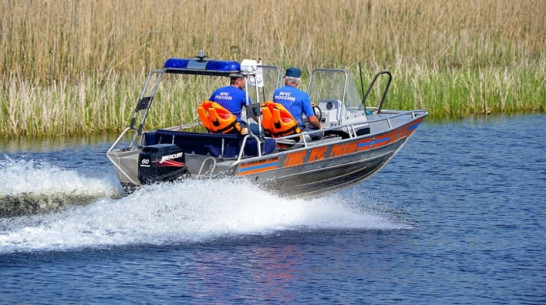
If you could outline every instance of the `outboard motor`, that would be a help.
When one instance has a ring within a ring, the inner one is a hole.
[[[148,184],[160,181],[173,181],[187,174],[188,172],[185,162],[185,157],[183,149],[173,144],[158,144],[144,147],[139,156],[139,163],[138,178],[142,184]]]

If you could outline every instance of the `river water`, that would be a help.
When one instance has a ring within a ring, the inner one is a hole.
[[[114,137],[90,141],[64,141],[60,143],[5,142],[0,144],[0,304],[77,304],[178,303],[198,304],[215,303],[240,304],[546,304],[546,115],[521,116],[478,118],[446,123],[424,123],[390,164],[370,179],[356,186],[324,197],[308,200],[284,199],[255,188],[228,180],[192,182],[180,185],[163,184],[143,188],[128,196],[123,196],[105,153]]]

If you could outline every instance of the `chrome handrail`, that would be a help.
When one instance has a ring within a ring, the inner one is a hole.
[[[405,111],[393,116],[390,116],[386,118],[382,118],[355,123],[352,123],[333,127],[322,129],[320,130],[324,131],[348,129],[348,133],[350,138],[358,137],[356,133],[355,125],[359,125],[377,123],[382,121],[386,121],[389,127],[389,130],[393,128],[391,120],[395,118],[404,116],[409,115],[413,118],[419,117],[419,114],[423,115],[427,112],[424,110],[412,110],[410,111]],[[276,138],[276,140],[284,140],[288,139],[288,140],[305,135],[309,135],[310,132],[305,131],[298,134],[295,134],[282,137]],[[309,147],[307,141],[305,141],[305,136],[303,142],[305,147]],[[390,110],[383,110],[382,114],[389,111]]]
[[[130,127],[126,127],[124,130],[112,145],[108,150],[106,154],[108,156],[107,157],[117,170],[122,174],[130,181],[134,184],[136,185],[140,184],[140,183],[133,180],[110,156],[111,151],[113,150],[118,143],[124,136],[127,131],[133,129]],[[132,146],[127,147],[130,149]]]
[[[204,159],[202,163],[199,171],[196,177],[196,178],[200,178],[202,174],[202,169],[203,171],[204,166],[208,160],[212,160],[213,164],[212,168],[209,174],[209,180],[212,176],[212,174],[213,174],[216,167],[216,159],[212,157],[207,157],[209,158]]]
[[[259,137],[252,133],[248,133],[243,139],[243,142],[241,146],[237,160],[238,163],[242,158],[244,154],[244,149],[246,145],[247,139],[248,141],[249,136],[251,136],[256,139],[257,144],[258,156],[259,157],[263,156],[262,155],[261,148],[260,143],[261,145],[260,139]]]

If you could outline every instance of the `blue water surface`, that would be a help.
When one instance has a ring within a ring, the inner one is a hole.
[[[64,207],[41,213],[0,218],[0,304],[203,304],[216,303],[239,304],[546,304],[546,242],[545,229],[546,167],[546,115],[526,115],[478,118],[446,123],[423,123],[395,158],[374,177],[356,186],[325,197],[308,200],[284,199],[255,188],[229,181],[204,181],[181,185],[160,185],[142,189],[127,197],[121,196],[114,172],[104,155],[110,144],[103,140],[65,145],[17,145],[3,142],[0,165],[0,193],[24,206],[29,200],[37,200],[43,205],[56,200],[64,202]]]

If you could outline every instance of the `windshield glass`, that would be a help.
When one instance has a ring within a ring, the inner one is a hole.
[[[341,101],[350,109],[363,109],[358,89],[355,84],[354,79],[351,73],[344,70],[332,69],[325,69],[323,70],[315,70],[312,74],[308,88],[311,100],[317,104],[324,100],[337,100]]]
[[[346,95],[347,94],[345,103],[348,109],[353,110],[362,110],[363,108],[362,99],[361,101],[361,96],[356,86],[356,85],[355,81],[351,72],[348,76],[347,91]]]

